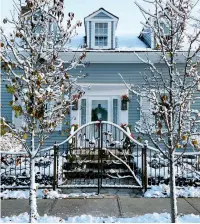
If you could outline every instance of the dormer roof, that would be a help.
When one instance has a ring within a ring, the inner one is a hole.
[[[90,14],[86,17],[85,16],[84,21],[87,21],[91,19],[97,19],[102,18],[106,19],[117,20],[118,22],[119,18],[120,17],[118,17],[104,9],[105,8],[99,8],[99,9]]]

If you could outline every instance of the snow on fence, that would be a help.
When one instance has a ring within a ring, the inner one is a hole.
[[[4,188],[9,188],[7,187],[13,188],[22,187],[27,188],[25,187],[29,186],[30,180],[30,159],[27,153],[23,152],[1,152],[1,187]],[[36,173],[36,182],[40,184],[42,186],[52,186],[54,171],[54,151],[52,150],[46,150],[46,151],[42,153],[38,153],[36,157],[35,167]]]
[[[99,122],[91,122],[81,127],[77,130],[69,137],[65,141],[58,145],[44,149],[37,154],[35,166],[36,172],[36,181],[40,187],[48,187],[52,188],[61,187],[67,187],[67,180],[62,178],[66,176],[66,167],[69,167],[69,153],[73,144],[75,148],[75,154],[71,154],[70,160],[71,158],[72,160],[76,153],[81,150],[79,157],[84,157],[84,161],[76,161],[76,164],[82,162],[81,167],[85,164],[90,167],[89,174],[93,171],[91,167],[95,165],[90,160],[86,162],[86,152],[89,152],[89,156],[91,157],[93,152],[94,159],[102,153],[102,150],[106,151],[104,143],[102,143],[101,148],[91,149],[85,139],[84,147],[79,145],[81,140],[78,140],[81,134],[91,132],[91,130],[96,131],[96,139],[104,139],[106,144],[108,138],[103,134],[107,132],[111,135],[119,136],[123,136],[124,141],[120,147],[115,145],[112,152],[112,146],[108,148],[107,153],[109,158],[118,155],[118,159],[113,162],[110,158],[107,162],[110,162],[115,165],[119,165],[123,162],[121,158],[128,161],[136,175],[136,179],[143,184],[140,186],[145,189],[147,186],[156,185],[162,183],[168,184],[169,180],[169,163],[158,150],[150,146],[142,144],[130,136],[130,134],[117,125],[110,122],[101,121],[102,131],[101,138],[99,138],[98,133]],[[27,152],[1,152],[1,188],[28,188],[30,179],[30,161]],[[176,163],[176,184],[180,186],[183,185],[196,185],[200,180],[200,152],[190,152],[188,153],[184,153]],[[101,182],[101,187],[116,187],[126,179],[121,174],[122,168],[117,174],[116,169],[111,168],[109,173],[107,172],[105,164],[105,155],[97,160],[100,168]],[[79,171],[80,167],[73,167],[74,170],[72,174],[76,172],[80,176],[76,179],[75,186],[78,187],[99,187],[87,172],[84,173],[84,183],[79,181],[83,179]],[[126,147],[130,147],[127,155],[122,152],[124,149],[124,143],[127,143],[127,138],[132,143]],[[120,187],[131,187],[130,177],[128,183],[124,182]],[[182,152],[176,153],[176,157],[180,156]],[[102,184],[102,179],[104,179],[105,184]],[[120,153],[124,156],[119,158]],[[90,134],[91,140],[94,136]],[[117,143],[116,138],[113,142]],[[95,150],[97,150],[97,155],[95,154]],[[128,155],[130,159],[127,160]]]
[[[23,187],[25,188],[29,186],[29,177],[30,179],[29,170],[30,172],[29,165],[30,165],[28,156],[26,153],[18,152],[20,153],[12,152],[1,152],[1,188],[17,188]],[[53,180],[57,179],[58,175],[62,175],[63,166],[67,161],[65,158],[66,155],[62,153],[55,157],[54,150],[50,149],[42,152],[37,155],[35,166],[36,166],[36,181],[40,187],[52,187],[58,183]],[[188,153],[180,158],[175,165],[176,169],[176,183],[178,186],[185,185],[196,185],[200,180],[200,157],[199,153],[193,153]],[[148,149],[146,157],[146,166],[148,182],[149,186],[153,185],[157,185],[161,183],[168,184],[169,180],[169,165],[168,160],[163,158],[163,156],[159,153]],[[142,150],[137,155],[133,153],[133,158],[135,158],[135,164],[137,160],[138,169],[138,173],[142,168]],[[54,163],[59,160],[57,165],[56,170],[55,169]],[[76,187],[79,185],[77,183]],[[92,186],[95,187],[96,185]]]

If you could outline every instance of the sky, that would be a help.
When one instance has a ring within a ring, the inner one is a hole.
[[[74,12],[75,16],[75,20],[81,20],[83,23],[85,17],[102,7],[106,9],[106,10],[119,17],[119,21],[116,34],[119,35],[139,34],[142,29],[142,24],[139,22],[143,21],[144,23],[144,19],[140,11],[136,5],[134,4],[135,0],[99,0],[101,1],[93,0],[64,0],[65,5],[65,11],[66,15],[69,12]],[[1,12],[1,20],[6,17],[10,15],[10,11],[13,7],[13,0],[0,0]],[[83,36],[84,34],[84,26],[82,26],[82,27],[78,29],[78,33]],[[136,1],[141,2],[141,0]]]
[[[75,16],[75,20],[81,20],[83,23],[85,17],[102,7],[108,11],[120,18],[119,19],[118,26],[116,32],[116,36],[127,36],[131,37],[132,34],[139,36],[143,26],[140,22],[146,22],[142,14],[139,9],[136,5],[134,0],[77,0],[64,0],[64,4],[65,10],[64,8],[65,16],[69,12],[74,12]],[[13,9],[13,0],[0,0],[1,16],[1,23],[5,17],[10,15],[10,10]],[[141,6],[147,10],[153,10],[149,3],[146,3],[141,0],[136,0]],[[84,25],[77,30],[80,37],[85,35]],[[197,16],[197,12],[200,8],[200,0],[194,11],[194,15]],[[193,0],[196,1],[198,0]]]

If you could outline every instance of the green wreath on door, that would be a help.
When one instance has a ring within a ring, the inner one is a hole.
[[[101,120],[106,121],[107,121],[108,113],[106,109],[101,107],[100,103],[97,108],[93,109],[92,110],[92,121],[96,121],[99,120],[99,119],[97,115],[99,112],[102,116]]]

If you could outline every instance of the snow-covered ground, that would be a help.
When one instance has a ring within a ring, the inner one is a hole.
[[[153,186],[145,192],[144,197],[151,198],[158,198],[169,197],[170,195],[170,190],[169,185],[161,184],[158,186]],[[176,196],[179,197],[185,197],[183,198],[192,197],[196,197],[200,198],[200,187],[177,187],[176,190]]]
[[[63,194],[59,192],[59,190],[56,191],[44,189],[38,189],[36,194],[38,199],[46,198],[53,199],[57,198],[59,199],[73,197],[86,197],[86,198],[97,195],[98,194],[94,192],[92,193],[77,193]],[[147,191],[144,195],[144,197],[149,198],[161,198],[168,197],[170,196],[170,192],[169,185],[161,184],[158,186],[152,186],[150,190],[149,188]],[[4,190],[6,191],[0,192],[0,197],[3,199],[28,199],[29,197],[29,190],[12,190],[14,191],[8,190]],[[189,197],[193,197],[200,198],[200,187],[177,187],[176,192],[176,196],[178,197],[182,197],[186,198]]]
[[[50,199],[61,198],[79,197],[86,197],[86,198],[97,195],[94,191],[94,193],[78,193],[62,194],[58,192],[60,191],[56,191],[44,189],[45,190],[40,189],[38,191],[37,189],[36,195],[38,199],[46,198]],[[12,190],[14,191],[8,190],[4,190],[6,191],[0,192],[0,198],[5,199],[29,199],[29,190]]]
[[[123,218],[107,217],[109,218],[94,217],[90,215],[84,215],[72,217],[67,217],[69,218],[63,219],[58,217],[46,216],[48,215],[38,217],[37,223],[42,223],[92,223],[170,223],[170,216],[168,213],[164,213],[158,214],[159,213],[154,213],[152,214],[146,214],[142,216],[138,216],[130,218]],[[28,213],[24,213],[17,216],[16,216],[1,218],[0,221],[2,223],[28,223]],[[200,216],[191,214],[190,215],[186,215],[180,216],[179,215],[178,222],[183,223],[200,223]]]

